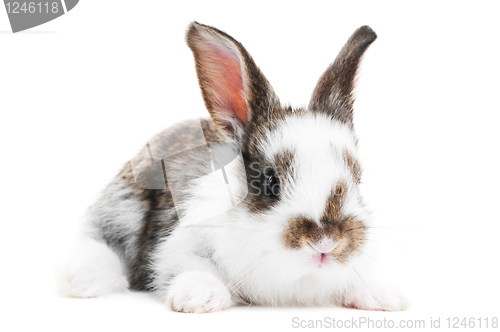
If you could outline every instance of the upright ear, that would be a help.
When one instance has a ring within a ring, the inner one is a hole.
[[[278,101],[271,86],[254,62],[250,55],[240,43],[225,33],[212,27],[193,22],[188,29],[186,39],[187,43],[194,55],[198,80],[206,107],[215,123],[225,131],[230,137],[241,138],[244,128],[247,123],[267,114],[271,106]]]
[[[336,119],[352,126],[353,116],[353,104],[354,100],[353,93],[358,66],[365,51],[377,37],[374,31],[368,26],[363,26],[356,30],[344,46],[335,60],[320,78],[314,91],[312,97],[309,107],[312,111],[317,111],[326,112]]]

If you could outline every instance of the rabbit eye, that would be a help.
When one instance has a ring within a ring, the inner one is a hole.
[[[280,184],[278,179],[274,171],[272,173],[268,175],[266,181],[264,190],[264,194],[267,196],[272,197],[278,197],[280,193]]]

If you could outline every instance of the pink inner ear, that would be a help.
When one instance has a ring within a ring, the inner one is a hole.
[[[221,107],[229,113],[233,113],[244,123],[246,123],[247,106],[243,94],[243,86],[240,59],[229,51],[229,52],[219,48],[215,45],[211,45],[210,50],[211,56],[209,61],[210,63],[210,84],[217,99]]]

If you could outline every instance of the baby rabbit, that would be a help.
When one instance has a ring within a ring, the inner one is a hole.
[[[173,311],[194,313],[221,311],[237,302],[271,306],[336,305],[369,310],[403,310],[408,306],[405,298],[388,283],[377,279],[373,272],[369,237],[369,215],[360,195],[359,185],[362,172],[357,153],[357,140],[353,130],[353,90],[359,61],[377,35],[366,25],[354,32],[335,60],[321,77],[314,91],[308,108],[295,108],[281,105],[273,89],[242,44],[218,29],[194,22],[188,28],[186,40],[194,55],[198,79],[205,104],[211,118],[184,122],[168,129],[153,138],[135,158],[128,163],[90,209],[71,258],[59,271],[59,289],[70,297],[94,297],[129,289],[154,291]]]

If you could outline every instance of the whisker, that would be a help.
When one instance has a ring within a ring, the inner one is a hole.
[[[404,228],[400,227],[384,226],[365,226],[368,228],[372,229],[376,228],[383,229],[397,229],[409,231],[422,232],[422,233],[433,234],[427,231],[412,229]]]
[[[380,245],[387,249],[389,252],[390,250],[390,248],[389,248],[383,244],[372,239],[362,238],[352,238],[354,239],[363,241],[367,241],[375,243]]]
[[[383,267],[383,265],[381,264],[376,260],[372,257],[362,251],[358,249],[354,249],[354,250],[359,252],[364,255],[365,255],[371,259],[378,264],[378,265]]]
[[[355,230],[360,229],[364,229],[367,227],[365,226],[359,226],[361,227],[352,228],[345,231],[346,232]]]
[[[367,234],[376,235],[384,237],[392,241],[397,245],[404,250],[409,254],[412,256],[413,256],[412,253],[398,242],[390,237],[386,235],[377,233],[369,232],[367,232]]]
[[[365,285],[366,287],[367,285],[364,281],[363,279],[354,267],[355,266],[351,266],[355,272]]]

